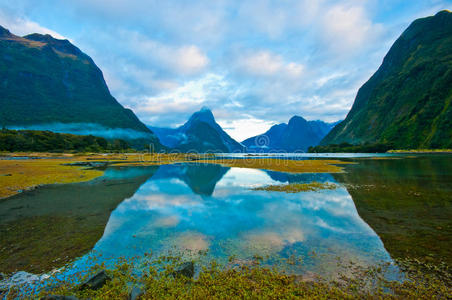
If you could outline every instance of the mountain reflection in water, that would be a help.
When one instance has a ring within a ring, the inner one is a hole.
[[[112,212],[102,237],[94,247],[94,252],[102,254],[102,259],[108,260],[123,257],[142,256],[146,253],[163,254],[171,250],[190,251],[195,254],[201,250],[209,250],[208,257],[222,261],[233,255],[243,261],[251,259],[254,255],[287,257],[293,254],[304,257],[304,268],[319,271],[329,269],[336,257],[358,261],[365,264],[391,260],[378,236],[359,216],[352,199],[346,189],[340,186],[336,189],[292,194],[250,190],[254,187],[294,180],[298,182],[323,181],[336,182],[333,176],[326,174],[313,174],[291,175],[275,172],[267,172],[253,169],[227,168],[216,165],[201,165],[177,164],[161,166],[130,198],[126,199]],[[81,267],[88,263],[89,259],[86,255],[75,264]],[[317,257],[313,260],[309,254],[314,252]],[[123,171],[117,170],[119,175]]]

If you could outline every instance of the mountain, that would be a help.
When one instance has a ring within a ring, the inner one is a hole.
[[[385,143],[393,145],[397,149],[434,148],[452,148],[452,13],[448,11],[442,11],[433,16],[415,20],[396,41],[387,54],[378,70],[359,90],[351,110],[344,121],[334,128],[322,141],[321,145],[344,143]]]
[[[320,141],[337,123],[326,123],[322,121],[306,121],[303,117],[295,116],[290,119],[288,124],[283,123],[272,126],[268,131],[263,134],[249,138],[243,141],[242,144],[247,147],[247,152],[261,152],[276,151],[293,152],[306,151],[308,147],[317,145]]]
[[[220,181],[230,168],[215,164],[177,164],[173,165],[163,165],[159,167],[158,171],[152,179],[152,180],[156,180],[177,178],[184,182],[194,193],[203,196],[212,196],[218,181]]]
[[[202,153],[205,152],[221,152],[225,153],[232,152],[243,152],[245,147],[233,139],[217,124],[211,111],[208,108],[204,107],[199,111],[194,113],[185,124],[177,128],[149,127],[159,138],[163,145],[184,152],[194,151]]]
[[[156,137],[135,115],[130,109],[125,109],[110,93],[101,71],[91,58],[67,40],[56,39],[49,35],[33,34],[22,37],[17,36],[0,26],[0,125],[8,128],[46,130],[61,132],[99,135],[108,138],[138,139],[160,145]]]

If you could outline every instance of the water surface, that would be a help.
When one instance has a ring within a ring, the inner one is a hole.
[[[0,248],[0,272],[8,273],[21,270],[37,273],[47,272],[74,261],[74,270],[84,268],[92,263],[89,256],[102,254],[101,260],[111,262],[120,257],[141,256],[152,251],[154,256],[177,250],[187,252],[196,257],[200,251],[208,253],[206,259],[224,260],[233,255],[239,263],[249,263],[255,255],[273,258],[287,258],[293,255],[303,258],[303,265],[286,267],[292,272],[314,272],[324,274],[335,274],[336,257],[366,265],[406,257],[425,259],[429,261],[450,263],[452,241],[452,155],[383,155],[373,156],[352,154],[341,157],[357,163],[345,166],[345,174],[295,174],[240,168],[230,168],[209,164],[180,164],[149,167],[134,167],[108,168],[103,176],[90,182],[48,186],[8,198],[0,202],[0,244],[9,246]],[[308,183],[313,181],[337,183],[338,189],[290,194],[278,192],[255,191],[251,188],[266,185],[299,182]],[[311,157],[297,155],[289,158],[302,159]],[[269,263],[280,261],[269,259]]]

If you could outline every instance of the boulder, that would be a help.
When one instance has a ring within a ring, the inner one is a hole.
[[[186,262],[182,264],[182,265],[175,269],[174,273],[173,274],[174,277],[183,276],[190,278],[192,278],[194,275],[194,263],[192,262]]]
[[[101,288],[110,278],[103,269],[91,277],[82,284],[80,288],[83,289],[89,289],[96,290]]]

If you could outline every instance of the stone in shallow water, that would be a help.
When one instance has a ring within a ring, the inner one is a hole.
[[[173,274],[175,277],[182,276],[180,275],[185,276],[189,278],[192,278],[194,275],[194,263],[192,262],[184,262],[180,267],[176,268],[176,269]]]
[[[96,290],[101,288],[110,278],[106,273],[103,269],[91,277],[81,285],[80,289],[89,289]]]

